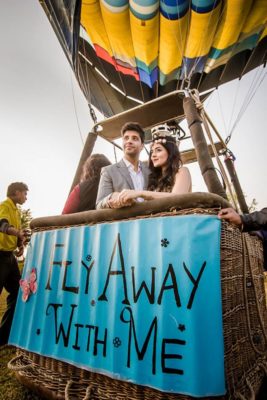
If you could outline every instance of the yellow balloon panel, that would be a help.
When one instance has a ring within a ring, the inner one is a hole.
[[[242,30],[245,33],[253,33],[256,29],[257,31],[260,26],[266,26],[267,20],[267,1],[265,0],[256,0],[253,2],[253,6],[250,11],[247,19]]]
[[[159,57],[159,67],[161,71],[165,74],[171,73],[174,70],[179,68],[182,64],[183,57],[187,34],[189,23],[189,18],[190,16],[188,12],[186,15],[178,20],[170,20],[161,15],[160,20],[160,34]]]
[[[262,33],[260,39],[261,40],[267,36],[267,28],[266,26]]]
[[[129,28],[130,24],[129,10],[127,9],[121,12],[117,13],[112,12],[101,3],[101,7],[102,15],[110,46],[112,50],[113,54],[115,58],[128,63],[132,66],[136,66],[135,60],[134,49],[132,41],[132,37],[131,32]]]
[[[130,21],[131,31],[133,39],[133,45],[135,53],[136,58],[143,63],[147,65],[148,68],[156,61],[158,57],[159,41],[159,16],[158,14],[150,20],[141,20],[136,17],[130,12]]]
[[[108,52],[111,57],[112,55],[112,51],[106,31],[102,16],[102,14],[99,2],[94,0],[88,0],[82,2],[81,15],[81,24],[84,28],[89,36],[92,43],[102,47],[102,48]],[[97,20],[97,24],[95,23]]]
[[[191,15],[190,27],[189,29],[185,51],[185,57],[190,58],[194,58],[204,56],[208,54],[212,45],[214,37],[220,16],[221,10],[219,4],[215,9],[208,13],[197,13],[192,10]]]
[[[248,16],[251,8],[252,0],[227,0],[223,6],[222,12],[220,16],[220,23],[218,27],[212,47],[222,50],[234,44],[238,41],[240,34]]]

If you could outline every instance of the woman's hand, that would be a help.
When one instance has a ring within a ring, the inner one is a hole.
[[[135,201],[138,197],[142,197],[142,192],[140,191],[128,189],[123,189],[120,193],[118,197],[118,199],[122,205],[122,206],[126,206],[133,205]]]
[[[122,192],[114,192],[112,195],[112,196],[108,201],[109,208],[117,209],[119,208],[131,206],[135,203],[135,200],[131,199],[127,200],[128,199],[123,199],[123,202],[122,200],[120,197],[120,196]]]

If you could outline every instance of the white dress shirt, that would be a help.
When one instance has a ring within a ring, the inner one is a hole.
[[[142,172],[141,163],[139,160],[138,165],[138,169],[136,172],[132,163],[127,160],[128,159],[123,158],[123,160],[127,167],[130,175],[133,182],[134,188],[136,190],[143,190],[144,188],[144,177]],[[139,202],[143,202],[145,200],[142,198],[137,198],[136,200]]]

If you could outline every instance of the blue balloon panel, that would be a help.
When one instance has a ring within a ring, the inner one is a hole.
[[[151,387],[163,391],[199,396],[223,395],[225,391],[221,288],[220,283],[220,221],[214,216],[193,215],[150,218],[86,226],[72,227],[35,233],[32,238],[28,252],[9,343],[36,353],[55,358],[91,371],[107,375],[113,378]]]

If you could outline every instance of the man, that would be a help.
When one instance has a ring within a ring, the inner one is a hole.
[[[144,163],[139,161],[140,153],[144,146],[144,132],[140,125],[137,123],[130,122],[125,124],[122,128],[121,132],[122,136],[122,143],[124,155],[123,159],[119,162],[113,165],[105,167],[102,169],[96,203],[96,209],[107,208],[120,208],[121,204],[118,198],[120,192],[124,189],[129,189],[142,190],[147,188],[149,171],[148,166]]]
[[[218,219],[224,219],[237,225],[241,227],[244,232],[250,231],[254,231],[262,229],[267,229],[267,208],[264,208],[260,211],[256,211],[249,214],[240,215],[232,208],[226,208],[221,210],[218,214]]]
[[[246,214],[240,215],[232,208],[227,208],[221,210],[218,214],[218,219],[224,219],[240,227],[243,232],[257,231],[257,235],[261,238],[263,242],[264,262],[264,268],[267,272],[267,208],[264,208],[260,211],[255,211],[250,214]]]
[[[22,205],[26,201],[28,188],[27,185],[21,182],[17,182],[9,184],[7,191],[7,199],[0,204],[0,295],[4,287],[8,293],[7,300],[7,309],[2,319],[0,326],[0,346],[7,344],[11,327],[16,302],[17,294],[19,289],[20,273],[14,251],[18,249],[16,255],[19,256],[23,254],[23,244],[25,239],[24,234],[21,230],[20,214],[16,204]]]

